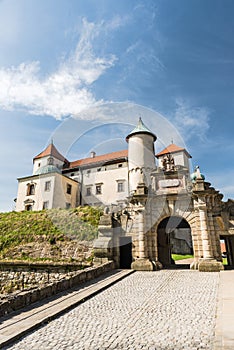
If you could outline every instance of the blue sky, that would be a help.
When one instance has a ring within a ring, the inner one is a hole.
[[[225,199],[234,197],[234,145],[233,141],[234,79],[234,23],[233,19],[234,5],[233,0],[133,0],[46,0],[41,1],[23,0],[0,0],[0,104],[1,184],[0,211],[12,210],[17,191],[17,177],[30,175],[32,171],[32,158],[44,148],[53,136],[56,147],[72,160],[85,156],[93,149],[100,153],[126,148],[124,138],[140,116],[159,138],[155,148],[159,150],[173,138],[178,144],[184,144],[193,157],[192,165],[199,165],[207,180],[225,195]]]

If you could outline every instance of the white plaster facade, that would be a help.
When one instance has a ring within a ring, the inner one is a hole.
[[[127,151],[122,151],[110,153],[105,155],[97,156],[94,152],[90,158],[81,159],[77,161],[70,162],[60,154],[52,143],[48,147],[33,159],[33,175],[18,179],[18,190],[16,204],[16,211],[29,210],[38,210],[56,208],[64,208],[75,207],[79,205],[107,206],[124,206],[129,193],[128,182],[128,172]]]
[[[63,208],[75,207],[77,204],[77,195],[79,191],[79,184],[75,181],[61,174],[54,172],[50,172],[50,173],[38,175],[34,175],[27,177],[19,179],[18,188],[16,207],[16,211],[31,210],[37,211],[42,209]],[[30,193],[27,189],[31,186],[34,186],[34,190]],[[71,186],[69,192],[67,191],[68,186]]]

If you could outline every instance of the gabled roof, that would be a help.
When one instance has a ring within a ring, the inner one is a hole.
[[[126,141],[128,141],[129,137],[130,137],[137,134],[151,134],[149,135],[153,136],[155,142],[157,138],[155,134],[153,133],[146,127],[141,118],[140,117],[137,125],[137,126],[130,132],[126,138]]]
[[[123,151],[119,151],[106,154],[98,156],[85,158],[71,162],[70,161],[69,167],[70,169],[73,168],[77,167],[82,166],[94,165],[96,163],[100,163],[104,164],[108,162],[120,160],[128,157],[128,150],[121,150]]]
[[[33,161],[37,159],[39,159],[47,156],[51,156],[62,161],[67,162],[68,162],[66,158],[60,153],[59,152],[56,148],[52,142],[47,146],[48,147],[36,156],[34,157]]]
[[[186,155],[190,158],[192,158],[190,154],[188,153],[186,149],[178,146],[172,143],[160,152],[157,154],[156,155],[157,158],[164,155],[171,153],[175,153],[180,152],[182,151],[186,153]]]

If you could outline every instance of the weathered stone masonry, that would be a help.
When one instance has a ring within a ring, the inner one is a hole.
[[[111,213],[107,210],[101,219],[99,229],[99,237],[94,243],[95,262],[97,263],[113,259],[118,267],[130,267],[136,270],[156,270],[173,263],[171,256],[172,247],[170,237],[174,234],[179,232],[179,236],[191,233],[192,248],[194,260],[190,267],[202,271],[219,271],[223,269],[220,245],[220,238],[224,238],[228,249],[228,264],[234,264],[234,201],[230,200],[226,203],[222,201],[223,195],[213,188],[210,183],[206,182],[198,167],[190,177],[187,159],[191,158],[187,151],[173,144],[157,155],[161,167],[152,165],[153,146],[156,136],[149,131],[140,120],[138,126],[127,137],[133,160],[129,160],[129,177],[131,192],[125,209],[120,212]]]

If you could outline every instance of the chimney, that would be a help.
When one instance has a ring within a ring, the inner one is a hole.
[[[95,158],[96,154],[94,151],[91,151],[90,156],[91,158]]]

